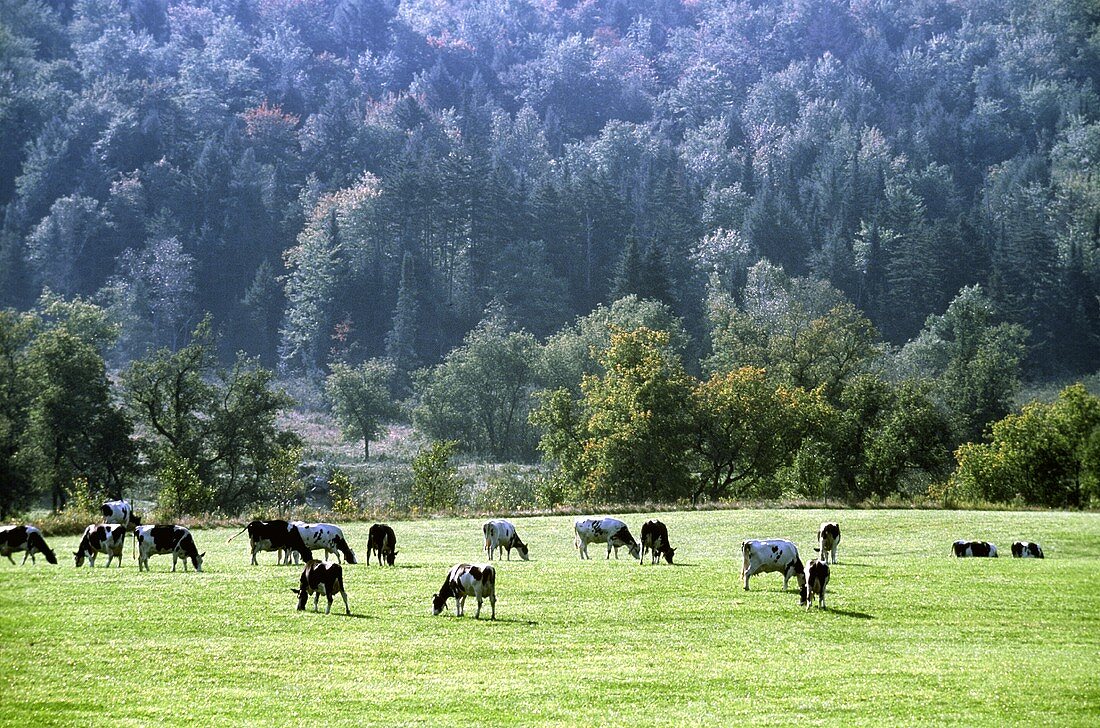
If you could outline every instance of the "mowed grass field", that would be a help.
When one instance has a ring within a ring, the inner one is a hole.
[[[472,598],[465,618],[430,615],[430,600],[453,562],[482,560],[480,520],[444,519],[394,523],[400,545],[396,568],[344,567],[353,617],[295,612],[298,568],[275,565],[275,554],[260,554],[261,566],[249,566],[247,535],[226,544],[233,531],[195,531],[207,572],[170,573],[170,556],[153,557],[153,573],[139,573],[128,540],[122,569],[73,567],[77,537],[51,539],[62,564],[18,567],[0,563],[0,722],[6,725],[585,725],[997,725],[1100,725],[1100,514],[889,511],[738,510],[660,514],[678,551],[674,567],[603,558],[603,546],[590,546],[593,561],[580,562],[573,546],[572,517],[513,518],[533,560],[498,563],[498,619],[474,621]],[[841,522],[843,536],[824,611],[800,609],[796,589],[784,594],[779,574],[754,576],[749,593],[741,589],[739,542],[748,537],[788,537],[809,557],[818,524],[828,517]],[[957,560],[948,555],[955,538],[985,538],[999,545],[1002,558]],[[1048,555],[1043,561],[1008,559],[1012,539],[1039,540]],[[347,524],[344,531],[362,559],[369,524]],[[624,517],[635,536],[648,515]]]

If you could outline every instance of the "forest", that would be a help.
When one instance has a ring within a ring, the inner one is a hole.
[[[445,451],[494,462],[543,463],[547,502],[693,501],[788,495],[859,499],[899,494],[1080,507],[1100,496],[1100,404],[1083,386],[1068,386],[1052,401],[1018,407],[1021,382],[1071,382],[1098,371],[1100,347],[1100,7],[1089,0],[504,0],[1,0],[0,25],[0,517],[45,497],[55,509],[77,488],[120,493],[133,479],[154,479],[179,510],[237,512],[282,490],[302,443],[275,420],[295,403],[279,383],[304,382],[365,452],[386,422],[405,420]]]

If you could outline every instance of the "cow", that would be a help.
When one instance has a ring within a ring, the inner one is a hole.
[[[1034,558],[1043,559],[1044,555],[1040,545],[1036,543],[1028,541],[1017,541],[1012,544],[1011,550],[1013,558]]]
[[[315,612],[319,611],[318,598],[322,593],[327,597],[326,615],[330,613],[335,593],[339,593],[342,597],[345,604],[346,614],[351,614],[344,585],[342,567],[339,563],[331,563],[309,558],[306,562],[300,578],[300,588],[291,590],[298,595],[297,611],[304,611],[309,596],[313,595]]]
[[[178,559],[183,558],[184,571],[188,571],[187,562],[189,558],[197,571],[202,573],[202,566],[205,553],[199,553],[192,534],[187,528],[177,525],[147,525],[136,527],[134,536],[138,546],[138,560],[139,570],[149,570],[149,557],[153,555],[172,554],[172,571],[176,572]]]
[[[744,582],[744,590],[749,591],[749,578],[757,573],[782,572],[784,579],[784,591],[788,590],[788,580],[795,575],[800,588],[805,581],[804,566],[799,556],[797,548],[791,541],[780,539],[766,539],[764,540],[745,540],[741,545],[743,556],[743,565],[741,576]]]
[[[104,519],[104,523],[111,524],[121,524],[129,528],[141,525],[141,518],[134,512],[131,504],[124,500],[113,500],[105,502],[101,506],[101,512]]]
[[[386,565],[393,566],[397,552],[396,547],[396,537],[394,531],[389,525],[376,523],[372,525],[368,532],[367,553],[367,564],[369,565],[371,553],[376,553],[379,566],[383,565],[383,557]]]
[[[495,621],[495,606],[496,602],[495,585],[495,569],[491,564],[473,565],[463,563],[454,565],[450,570],[439,592],[433,596],[433,615],[439,615],[446,607],[447,599],[454,597],[456,605],[456,615],[460,617],[464,615],[464,604],[467,596],[474,596],[477,601],[476,619],[480,619],[480,613],[484,599],[488,598],[491,605],[491,619]]]
[[[44,555],[49,564],[58,564],[55,552],[48,547],[40,531],[37,527],[29,525],[0,528],[0,556],[6,556],[14,566],[15,563],[11,555],[16,552],[22,551],[26,552],[21,563],[24,565],[28,556],[32,559],[32,564],[36,563],[35,554],[40,553]]]
[[[590,559],[587,549],[589,543],[607,543],[607,558],[609,560],[613,547],[618,560],[618,548],[625,546],[633,559],[640,559],[640,552],[638,544],[630,533],[625,523],[620,520],[612,518],[597,519],[593,518],[578,518],[575,522],[575,545],[582,559]]]
[[[345,539],[342,530],[337,526],[327,523],[318,523],[310,524],[300,521],[291,521],[290,526],[297,529],[306,547],[315,550],[324,550],[323,560],[327,561],[329,554],[334,554],[339,562],[342,557],[350,564],[357,564],[355,555]],[[286,563],[290,563],[290,559],[292,552],[297,563],[297,551],[291,549],[286,552]]]
[[[670,545],[667,527],[661,521],[653,519],[648,521],[643,524],[640,535],[641,555],[638,563],[643,564],[647,548],[652,554],[651,564],[657,564],[661,556],[665,558],[668,564],[672,564],[675,550]]]
[[[484,549],[488,554],[488,560],[493,560],[495,551],[499,550],[498,555],[507,549],[507,558],[510,562],[511,549],[515,548],[523,561],[529,561],[529,547],[519,538],[514,526],[506,520],[496,519],[487,522],[483,525]]]
[[[819,552],[823,561],[837,564],[837,547],[841,538],[840,528],[838,524],[834,522],[823,522],[819,528],[818,537],[819,546],[814,550]]]
[[[122,524],[90,524],[84,531],[78,549],[74,554],[76,567],[82,567],[86,558],[90,567],[94,567],[94,563],[99,552],[108,554],[108,569],[112,559],[117,558],[119,568],[121,567],[123,547],[126,534],[126,526]]]
[[[989,542],[983,541],[968,541],[958,540],[953,543],[953,552],[955,556],[959,558],[970,557],[998,557],[997,549],[995,545]]]
[[[292,527],[286,520],[275,520],[267,521],[253,520],[244,529],[228,539],[227,543],[246,531],[248,531],[251,549],[251,565],[259,565],[255,555],[260,551],[298,551],[307,562],[313,559],[313,553],[304,543],[298,529]]]
[[[806,606],[807,611],[812,607],[814,594],[819,595],[819,604],[821,608],[825,608],[825,590],[830,578],[830,569],[828,563],[824,560],[813,559],[805,566],[804,581],[800,586],[800,604]]]

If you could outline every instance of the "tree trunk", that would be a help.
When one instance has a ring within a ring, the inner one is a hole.
[[[365,437],[364,440],[364,462],[369,461],[369,455],[370,449],[369,447],[370,443],[370,439]]]

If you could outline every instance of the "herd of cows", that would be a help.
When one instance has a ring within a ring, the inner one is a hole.
[[[297,610],[304,610],[311,595],[317,612],[320,595],[326,596],[328,614],[338,593],[350,613],[341,562],[358,563],[341,529],[333,524],[278,520],[254,520],[227,541],[248,532],[252,565],[257,565],[257,553],[276,551],[279,564],[304,563],[298,589],[291,589],[298,597]],[[93,568],[98,554],[107,554],[107,568],[115,558],[120,568],[126,534],[132,530],[139,570],[149,570],[149,557],[172,554],[172,572],[182,558],[185,572],[189,562],[201,573],[205,554],[199,552],[192,533],[181,525],[143,525],[127,501],[110,501],[102,505],[103,523],[87,525],[74,556],[77,568],[87,562]],[[841,537],[839,523],[825,522],[819,527],[816,551],[820,556],[804,564],[794,543],[783,539],[746,540],[740,545],[743,558],[741,574],[745,590],[749,590],[749,578],[758,573],[781,572],[785,592],[793,576],[800,589],[800,603],[810,609],[816,596],[820,607],[825,608],[825,594]],[[623,548],[643,565],[648,551],[652,565],[662,558],[672,565],[676,549],[671,546],[667,526],[657,519],[644,522],[638,542],[621,519],[607,518],[578,518],[574,524],[574,544],[581,559],[589,559],[588,546],[593,543],[606,544],[606,559]],[[443,613],[450,598],[455,600],[456,614],[463,617],[466,597],[473,596],[477,603],[475,618],[479,618],[484,600],[490,603],[491,619],[495,619],[496,595],[496,570],[491,563],[477,564],[454,564],[432,602],[433,615]],[[12,554],[21,551],[35,563],[35,554],[42,554],[50,564],[58,564],[55,552],[48,546],[39,529],[30,525],[0,527],[0,554],[15,564]],[[530,551],[509,521],[494,518],[483,525],[484,547],[489,562],[506,556],[510,562],[513,549],[526,562]],[[384,524],[373,524],[367,535],[367,565],[374,554],[379,565],[394,565],[397,552],[394,529]],[[997,547],[987,541],[959,541],[951,547],[956,557],[998,557]],[[1045,558],[1040,545],[1029,541],[1015,541],[1011,551],[1015,558]],[[314,559],[314,551],[324,551],[324,560]],[[336,556],[336,562],[328,562],[328,555]]]

